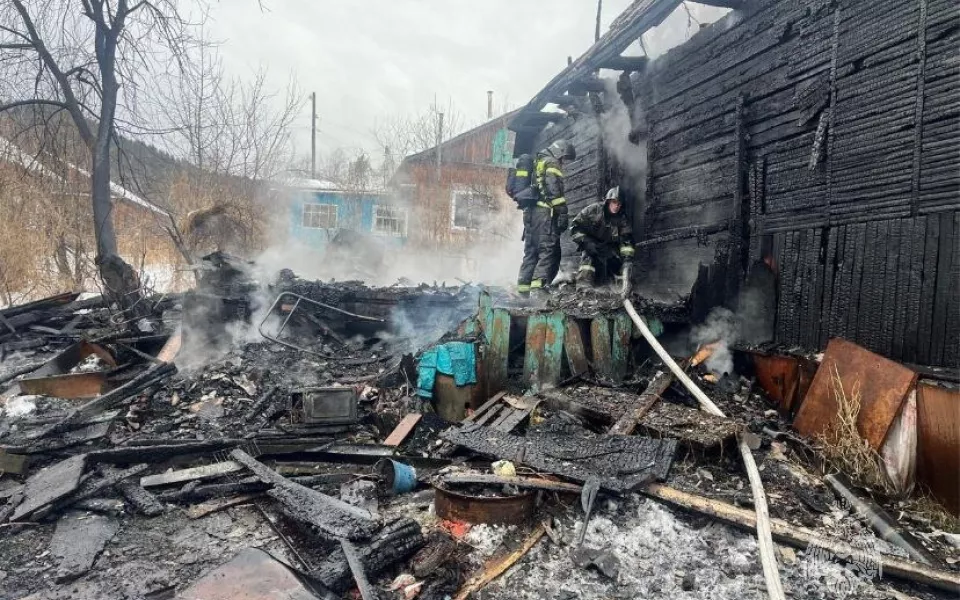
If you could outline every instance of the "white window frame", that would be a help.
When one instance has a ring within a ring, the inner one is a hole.
[[[407,237],[409,216],[409,212],[406,208],[402,208],[389,205],[379,204],[374,205],[373,226],[373,233],[388,237]],[[397,220],[401,225],[400,231],[382,229],[378,227],[378,219],[391,220]],[[388,212],[386,215],[381,215],[381,209]]]
[[[458,198],[464,196],[478,196],[482,194],[472,189],[464,188],[457,188],[452,191],[451,196],[451,203],[450,222],[452,230],[465,231],[478,231],[481,227],[469,227],[456,224],[456,211]]]
[[[327,203],[305,202],[302,207],[301,220],[301,227],[311,229],[334,229],[338,227],[339,223],[339,207],[335,204]],[[320,223],[320,217],[323,216],[328,220],[330,219],[329,210],[323,211],[320,207],[328,209],[332,207],[332,225],[325,227],[321,225],[314,225],[308,224],[308,216],[317,216],[316,222]],[[325,211],[329,214],[323,215]]]

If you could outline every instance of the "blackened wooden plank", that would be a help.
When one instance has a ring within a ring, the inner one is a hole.
[[[884,300],[887,292],[886,281],[887,260],[890,240],[890,232],[893,220],[879,221],[876,243],[876,254],[875,258],[876,274],[874,287],[875,293],[873,310],[875,314],[868,335],[873,351],[883,354],[882,333],[882,320]]]
[[[773,254],[775,262],[777,277],[777,308],[775,322],[775,339],[781,343],[785,342],[783,334],[784,330],[784,324],[786,300],[786,295],[784,290],[785,274],[785,239],[788,233],[781,232],[773,234]]]
[[[846,337],[846,318],[847,310],[851,297],[851,291],[850,287],[852,279],[853,265],[855,254],[855,229],[853,225],[842,225],[843,252],[842,261],[839,266],[835,288],[834,311],[833,323],[831,330],[831,337]]]
[[[955,368],[960,367],[960,282],[960,242],[960,211],[953,212],[953,229],[954,241],[952,245],[951,269],[949,279],[951,283],[950,300],[948,305],[944,347],[943,364],[948,367]]]
[[[923,278],[923,268],[926,243],[927,216],[914,217],[912,241],[912,249],[907,296],[906,328],[904,332],[903,351],[904,361],[918,362],[918,340],[920,321],[920,306]]]
[[[823,228],[816,228],[814,232],[814,243],[811,248],[811,264],[813,283],[811,299],[808,340],[809,347],[819,349],[821,345],[820,340],[821,323],[825,320],[823,299],[824,293],[824,266],[826,249],[824,248],[825,236],[828,232]]]
[[[827,230],[828,240],[821,273],[823,294],[823,301],[819,324],[818,341],[818,347],[825,346],[829,338],[834,321],[834,291],[836,283],[836,276],[839,272],[837,268],[840,250],[842,246],[841,233],[842,228],[831,227]]]
[[[916,219],[904,219],[901,223],[900,245],[897,269],[896,294],[893,315],[893,328],[891,344],[891,357],[900,360],[905,360],[904,353],[904,337],[907,326],[908,304],[908,293],[910,282],[910,267],[913,255],[915,226]]]
[[[927,219],[927,228],[925,242],[919,312],[919,322],[917,336],[917,348],[916,361],[924,366],[930,364],[930,340],[932,333],[934,305],[934,298],[936,291],[936,273],[938,261],[940,220],[938,215],[930,215]]]
[[[799,345],[800,309],[802,277],[801,246],[802,232],[792,232],[789,241],[789,250],[792,267],[789,282],[788,326],[789,330],[790,345]]]
[[[847,305],[846,328],[845,335],[847,339],[853,340],[857,339],[858,325],[858,314],[863,297],[862,283],[864,267],[865,251],[864,242],[866,230],[866,223],[857,223],[852,226],[855,232],[854,245],[854,260],[849,288],[850,292],[850,300]]]
[[[798,321],[797,342],[801,347],[809,348],[808,333],[810,328],[809,315],[812,293],[812,279],[810,271],[810,249],[812,245],[813,230],[805,229],[800,232],[800,243],[797,250],[798,260],[797,288],[798,294]]]
[[[887,251],[882,292],[882,304],[881,313],[882,317],[879,326],[878,348],[880,353],[886,356],[890,356],[892,349],[893,325],[893,315],[897,299],[896,295],[897,279],[898,272],[897,267],[900,249],[900,240],[901,220],[894,220],[889,223],[886,246]]]
[[[947,321],[947,314],[952,287],[958,285],[957,281],[951,281],[953,248],[955,234],[953,225],[954,217],[953,213],[945,212],[938,215],[940,223],[938,256],[937,265],[937,277],[935,287],[933,326],[931,334],[930,357],[930,364],[939,366],[943,365],[944,346]]]
[[[794,293],[794,285],[796,273],[796,256],[795,251],[796,247],[795,240],[796,232],[786,232],[784,240],[783,261],[783,268],[781,290],[784,299],[783,326],[782,334],[784,343],[788,345],[795,344],[794,308],[796,301]]]
[[[879,315],[874,314],[875,298],[876,298],[875,281],[877,272],[876,265],[878,222],[874,221],[866,224],[866,230],[863,244],[864,256],[862,278],[860,288],[860,304],[857,316],[857,325],[855,342],[873,351],[869,334],[872,322],[878,319]]]

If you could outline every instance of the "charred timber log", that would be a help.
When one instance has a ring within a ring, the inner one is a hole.
[[[369,511],[364,510],[327,495],[291,481],[259,462],[241,449],[235,449],[229,454],[232,459],[242,464],[255,474],[260,480],[273,485],[266,493],[276,500],[284,513],[297,520],[315,526],[321,534],[333,538],[346,538],[350,540],[368,539],[380,528],[380,524]]]
[[[423,546],[424,538],[419,524],[410,518],[401,518],[386,525],[382,531],[368,544],[357,548],[357,553],[365,571],[370,578],[375,577],[397,563],[408,558]],[[308,574],[330,589],[342,593],[352,587],[354,581],[352,572],[342,549],[337,549],[315,570]]]
[[[164,512],[164,506],[153,493],[146,490],[138,483],[132,480],[128,479],[118,483],[115,487],[138,513],[148,517],[158,516]]]

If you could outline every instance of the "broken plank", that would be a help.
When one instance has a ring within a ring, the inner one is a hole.
[[[621,383],[625,377],[627,372],[630,354],[630,343],[632,334],[633,326],[631,319],[625,312],[619,312],[613,320],[612,342],[611,349],[611,372],[616,383]]]
[[[568,316],[565,329],[564,348],[567,359],[568,368],[572,376],[578,376],[587,373],[590,367],[589,361],[587,359],[580,328],[578,321]]]
[[[59,520],[50,543],[50,552],[61,559],[55,575],[55,581],[61,583],[75,579],[88,572],[107,543],[119,531],[119,523],[114,519],[100,515],[90,515],[77,511],[70,511]]]
[[[658,371],[638,399],[633,410],[627,410],[610,429],[608,433],[612,435],[628,435],[632,434],[636,426],[659,400],[661,396],[669,387],[673,380],[672,374],[668,371]]]
[[[453,600],[465,600],[472,594],[480,590],[501,575],[521,559],[536,545],[546,532],[544,524],[538,524],[530,534],[524,540],[520,547],[506,555],[488,562],[480,573],[471,578],[458,592]]]
[[[211,479],[242,470],[243,466],[233,461],[226,461],[217,463],[152,475],[141,478],[140,485],[145,488],[197,480]]]
[[[517,487],[579,494],[582,490],[582,485],[531,477],[507,477],[490,474],[451,474],[443,477],[443,483],[452,485],[463,484],[512,485]]]
[[[510,342],[511,316],[507,310],[498,308],[489,311],[489,317],[485,324],[485,330],[488,336],[488,345],[485,359],[486,363],[487,392],[500,391],[506,386],[508,378],[508,366]]]
[[[36,511],[53,503],[65,497],[75,491],[78,487],[85,468],[86,460],[86,455],[78,455],[64,460],[40,471],[28,478],[24,490],[24,499],[11,516],[11,521],[21,521]]]
[[[506,395],[506,391],[500,391],[477,409],[471,414],[464,418],[461,422],[463,423],[472,422],[482,415],[483,415],[493,407],[502,398]]]
[[[591,321],[591,337],[593,353],[593,362],[594,370],[598,377],[608,380],[612,380],[613,376],[611,345],[611,337],[609,321],[606,317],[597,317]]]
[[[398,446],[408,437],[422,417],[421,413],[412,413],[405,416],[384,441],[382,445],[389,446]]]
[[[22,475],[25,471],[28,457],[24,455],[8,453],[4,449],[0,448],[0,475],[7,474]]]
[[[218,498],[189,507],[186,511],[187,516],[191,519],[198,519],[231,507],[246,503],[262,495],[259,493],[252,493],[229,498]]]
[[[321,534],[331,537],[356,540],[369,538],[380,528],[380,524],[370,512],[353,506],[338,499],[290,481],[258,461],[242,450],[236,449],[229,454],[231,458],[245,466],[261,480],[274,486],[267,493],[276,500],[285,514],[299,521],[315,526]]]
[[[496,427],[499,430],[505,432],[510,432],[534,411],[539,403],[539,399],[530,408],[522,409],[515,409],[512,415],[500,422]]]

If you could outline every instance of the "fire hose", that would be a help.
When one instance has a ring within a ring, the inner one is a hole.
[[[757,539],[761,563],[769,597],[773,600],[785,600],[772,538],[768,506],[761,478],[750,448],[741,433],[738,437],[738,445],[749,480],[755,506]],[[702,410],[719,417],[726,417],[723,413],[689,377],[665,350],[638,314],[629,299],[625,299],[623,303],[627,312],[641,333],[661,359],[670,369],[676,377],[698,401]]]

